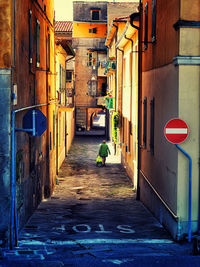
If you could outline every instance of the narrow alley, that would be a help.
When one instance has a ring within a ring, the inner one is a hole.
[[[137,266],[198,266],[199,258],[192,256],[191,246],[187,243],[179,244],[175,243],[161,225],[141,203],[135,199],[135,194],[132,189],[132,185],[124,169],[116,156],[113,156],[112,146],[109,144],[111,151],[111,156],[108,157],[106,167],[96,167],[95,161],[102,138],[100,137],[76,137],[70,151],[61,168],[57,178],[57,184],[53,195],[41,203],[20,234],[18,248],[13,251],[4,252],[3,259],[0,263],[0,267],[9,266],[78,266],[82,267],[87,266],[133,266],[137,263]]]

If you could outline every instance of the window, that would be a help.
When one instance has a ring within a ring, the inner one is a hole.
[[[40,65],[40,23],[37,19],[36,24],[36,34],[37,38],[36,45],[36,67],[39,67]]]
[[[150,105],[150,150],[153,155],[154,153],[154,104],[155,106],[154,96],[151,100]]]
[[[47,45],[47,70],[50,71],[50,34],[48,34]]]
[[[33,11],[29,10],[29,63],[32,64],[33,60],[33,41],[32,26],[32,12]]]
[[[145,5],[145,24],[144,39],[144,49],[147,49],[148,45],[148,1]]]
[[[55,122],[56,124],[55,119],[55,113],[53,110],[53,148],[55,148],[55,128],[56,130],[55,126]]]
[[[143,146],[146,147],[147,133],[147,99],[145,96],[143,103]]]
[[[128,142],[128,152],[131,152],[131,142],[132,128],[132,124],[130,120],[129,123],[129,129]]]
[[[101,10],[92,10],[92,20],[99,20],[100,17],[100,13],[99,15],[100,11]]]
[[[50,150],[52,150],[52,145],[51,132],[50,133]]]
[[[124,145],[125,139],[125,120],[123,116],[122,123],[122,142]]]
[[[66,71],[66,80],[67,82],[71,82],[72,80],[72,71]]]
[[[152,42],[155,42],[156,40],[156,0],[152,0]]]
[[[93,29],[89,29],[89,33],[95,33],[96,35],[97,31],[97,28],[91,28]]]
[[[88,95],[91,96],[96,96],[97,92],[96,94],[97,90],[97,81],[95,80],[90,80],[88,83]]]
[[[61,92],[62,80],[62,68],[60,63],[59,74],[59,88]]]
[[[88,65],[91,66],[92,66],[92,53],[88,53]]]
[[[88,55],[88,66],[96,66],[97,60],[97,54],[94,52],[89,52]]]

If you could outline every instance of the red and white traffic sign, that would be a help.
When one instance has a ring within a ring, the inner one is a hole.
[[[189,129],[185,121],[184,121],[180,119],[177,118],[169,120],[165,126],[164,130],[164,134],[167,140],[172,143],[174,144],[178,144],[183,142],[188,137]]]

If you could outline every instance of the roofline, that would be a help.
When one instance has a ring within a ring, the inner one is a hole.
[[[77,23],[87,23],[100,24],[107,24],[107,20],[101,20],[103,21],[97,20],[99,21],[90,20],[92,21],[73,21],[74,24],[74,22]]]
[[[118,22],[122,23],[126,23],[128,21],[126,20],[118,20],[114,19],[111,24],[109,29],[105,43],[105,44],[107,47],[106,43],[107,43],[109,39],[108,39],[111,33],[111,31],[114,25],[116,26],[118,26],[114,24],[115,22],[118,23]],[[115,28],[116,30],[116,27]]]

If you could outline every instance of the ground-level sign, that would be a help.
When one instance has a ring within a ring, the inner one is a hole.
[[[174,144],[178,144],[184,142],[185,140],[188,136],[189,130],[187,125],[186,122],[178,118],[176,118],[169,120],[166,124],[164,130],[164,134],[167,140],[172,143]]]

